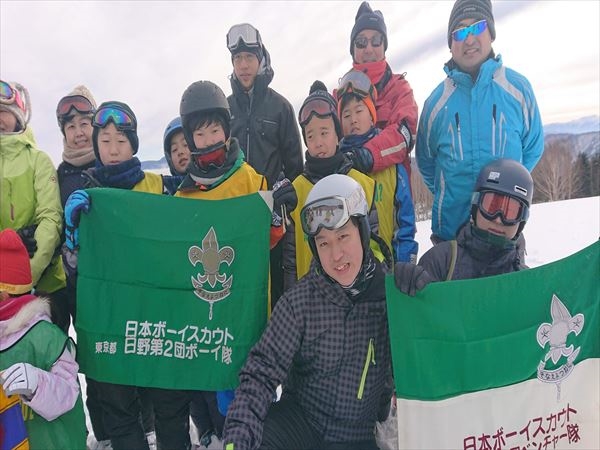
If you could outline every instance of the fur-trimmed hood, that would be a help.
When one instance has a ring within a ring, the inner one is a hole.
[[[38,297],[38,298],[26,304],[11,318],[0,322],[0,350],[9,346],[34,324],[41,320],[51,321],[50,314],[50,304],[48,298]]]

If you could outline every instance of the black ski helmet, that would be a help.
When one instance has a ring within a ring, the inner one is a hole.
[[[471,217],[475,220],[478,207],[479,197],[479,192],[488,191],[498,192],[520,200],[524,205],[523,217],[518,229],[516,236],[520,234],[529,216],[529,208],[532,203],[534,184],[531,174],[520,162],[512,159],[498,159],[489,163],[481,169],[475,185],[471,203]]]

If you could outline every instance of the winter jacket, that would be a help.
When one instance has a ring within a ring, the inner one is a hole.
[[[298,404],[308,419],[322,435],[325,442],[340,442],[369,440],[373,438],[375,422],[387,417],[392,390],[390,345],[388,331],[383,269],[378,265],[368,288],[352,301],[341,287],[313,269],[292,289],[286,292],[277,303],[272,316],[260,340],[252,349],[240,374],[240,384],[227,414],[223,442],[233,443],[236,450],[255,449],[261,444],[263,424],[278,385],[283,384],[282,399],[288,399]]]
[[[52,293],[66,286],[65,276],[60,257],[56,251],[59,246],[62,229],[62,210],[56,170],[48,155],[37,148],[31,127],[28,126],[21,134],[0,135],[0,229],[12,228],[16,230],[26,226],[37,224],[35,235],[37,249],[30,261],[34,288],[47,293]]]
[[[393,249],[394,261],[410,262],[415,260],[418,252],[418,245],[415,239],[416,228],[414,206],[411,193],[410,178],[403,164],[394,164],[382,170],[368,174],[377,182],[377,188],[375,199],[375,204],[378,212],[379,226],[379,234],[388,245]],[[342,152],[357,146],[364,146],[369,142],[377,137],[382,132],[377,128],[373,127],[368,132],[362,135],[350,135],[343,138],[339,145]]]
[[[244,152],[245,160],[259,173],[265,176],[270,189],[282,171],[291,182],[301,173],[303,164],[300,137],[293,108],[285,98],[268,86],[273,79],[274,73],[270,63],[270,57],[263,44],[263,59],[260,69],[250,93],[246,93],[233,73],[230,79],[233,94],[228,97],[231,113],[231,136],[237,138]]]
[[[542,123],[533,90],[527,79],[518,73],[502,65],[501,55],[483,62],[477,79],[473,81],[470,75],[459,70],[451,60],[444,68],[448,76],[433,92],[425,103],[420,120],[416,146],[416,159],[425,183],[434,196],[432,212],[432,232],[443,240],[453,239],[461,225],[468,220],[470,200],[474,185],[481,168],[496,158],[510,158],[519,161],[531,172],[541,156],[544,148]]]
[[[456,249],[454,269],[449,278],[449,271],[453,259],[452,241],[444,241],[439,243],[426,252],[419,261],[419,265],[425,268],[435,281],[471,279],[514,272],[528,268],[520,261],[518,241],[507,241],[504,246],[499,246],[497,242],[491,242],[485,238],[486,233],[476,230],[472,224],[468,223],[461,228],[456,240]]]
[[[78,365],[74,358],[75,351],[73,342],[57,327],[50,322],[50,306],[46,299],[35,298],[24,306],[13,316],[0,322],[0,372],[19,362],[25,362],[39,368],[37,390],[29,402],[22,396],[23,412],[31,449],[85,449],[86,435],[85,419],[78,378]]]
[[[57,171],[61,202],[63,209],[70,194],[75,190],[84,188],[84,180],[81,175],[83,171],[94,167],[96,161],[92,161],[82,166],[76,166],[64,161],[59,164]]]
[[[402,164],[405,168],[410,181],[411,170],[409,153],[414,145],[417,127],[418,109],[411,86],[405,78],[405,74],[393,74],[391,68],[386,64],[383,76],[377,81],[369,71],[369,66],[374,63],[361,64],[353,63],[354,69],[362,71],[366,70],[377,90],[377,97],[375,105],[377,114],[377,120],[376,127],[380,129],[381,133],[369,141],[365,146],[373,155],[374,161],[372,172],[377,172],[396,164]]]

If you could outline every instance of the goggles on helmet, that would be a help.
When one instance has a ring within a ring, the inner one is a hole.
[[[22,111],[26,112],[26,107],[23,99],[21,95],[18,90],[14,88],[8,83],[0,80],[0,103],[2,104],[9,105],[16,104]]]
[[[220,168],[226,163],[226,144],[223,140],[200,151],[191,152],[191,156],[199,168],[205,171],[211,168]]]
[[[322,98],[314,98],[302,106],[299,114],[300,124],[302,126],[306,125],[309,122],[313,115],[315,115],[320,118],[323,118],[337,114],[334,105]]]
[[[229,31],[226,36],[228,49],[232,52],[236,50],[240,44],[240,39],[244,45],[251,48],[257,48],[261,47],[261,42],[259,33],[252,25],[245,23],[243,24],[234,25]]]
[[[375,101],[377,97],[376,91],[369,77],[365,73],[355,70],[351,70],[342,77],[339,82],[338,88],[336,92],[338,102],[345,94],[353,93],[362,98],[370,96]]]
[[[85,97],[81,95],[70,95],[72,96],[63,97],[59,102],[56,110],[56,114],[58,118],[63,118],[69,115],[72,109],[82,114],[93,114],[95,111],[95,109],[89,100]]]
[[[319,199],[305,205],[300,214],[302,228],[305,234],[312,237],[319,233],[322,228],[333,230],[340,228],[346,224],[352,215],[359,211],[363,198],[358,190],[349,197],[333,196]]]
[[[119,130],[129,131],[131,130],[135,131],[136,126],[135,121],[127,112],[117,106],[106,106],[97,110],[93,117],[92,124],[94,126],[104,128],[111,120]]]
[[[514,197],[509,196],[505,194],[492,191],[480,191],[477,203],[480,213],[488,220],[493,220],[499,216],[504,225],[509,226],[517,224],[527,219],[527,214],[528,208],[522,201]]]

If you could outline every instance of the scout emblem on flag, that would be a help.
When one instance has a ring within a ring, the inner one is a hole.
[[[198,262],[204,267],[204,274],[200,273],[191,277],[195,295],[202,300],[208,302],[210,306],[209,315],[209,320],[213,319],[213,304],[228,297],[231,292],[231,287],[233,279],[233,274],[227,278],[227,273],[219,273],[221,264],[225,263],[230,267],[235,257],[235,252],[233,248],[228,245],[220,249],[217,237],[213,227],[211,227],[202,241],[202,247],[195,246],[189,247],[188,256],[190,262],[194,267]],[[220,290],[209,290],[205,289],[206,282],[211,288],[215,288],[218,281],[223,288]]]
[[[570,374],[574,367],[573,363],[581,349],[580,347],[574,348],[573,344],[566,346],[567,337],[571,332],[578,336],[584,327],[584,315],[580,313],[572,317],[569,311],[556,295],[553,293],[551,304],[551,311],[552,323],[545,323],[541,324],[537,331],[537,342],[543,349],[549,341],[550,345],[550,350],[540,362],[537,371],[537,378],[543,382],[550,383],[555,383],[557,387],[557,398],[560,399],[560,382]],[[558,368],[551,370],[546,370],[545,365],[550,358],[555,365],[563,355],[567,358],[567,362]]]

